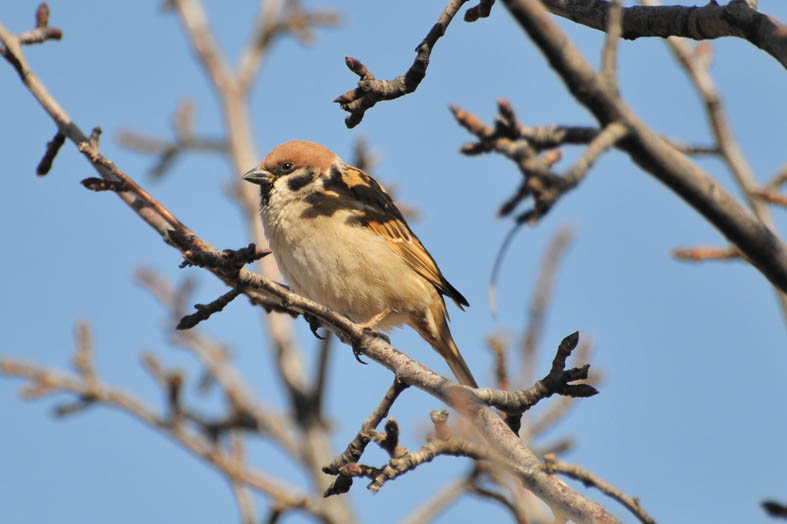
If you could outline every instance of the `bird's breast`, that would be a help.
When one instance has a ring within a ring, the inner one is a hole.
[[[297,202],[278,210],[263,211],[263,224],[278,265],[294,291],[320,303],[358,322],[364,322],[387,307],[393,311],[380,327],[386,329],[402,324],[411,305],[422,301],[425,293],[434,293],[428,283],[414,272],[384,238],[357,223],[356,210],[338,209],[330,215],[309,213],[310,207]]]

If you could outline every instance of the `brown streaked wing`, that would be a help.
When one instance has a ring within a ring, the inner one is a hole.
[[[408,264],[414,270],[432,284],[440,293],[449,297],[460,307],[469,305],[466,300],[444,277],[432,257],[409,227],[402,213],[382,186],[376,181],[361,170],[347,165],[341,172],[341,181],[333,180],[345,187],[359,203],[362,216],[359,222],[377,234],[386,238],[392,242],[392,246]]]

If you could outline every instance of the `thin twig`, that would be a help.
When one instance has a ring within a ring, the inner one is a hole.
[[[200,322],[207,319],[214,313],[222,311],[224,307],[242,292],[238,289],[232,289],[207,305],[203,304],[195,304],[196,313],[184,316],[177,324],[176,329],[181,330],[191,329]]]
[[[41,383],[52,389],[63,392],[72,393],[80,397],[91,396],[94,401],[121,410],[154,429],[162,431],[187,450],[210,464],[230,479],[243,483],[286,504],[307,509],[317,514],[323,514],[317,505],[304,496],[297,494],[298,490],[280,480],[267,475],[257,470],[234,463],[224,452],[209,441],[196,434],[185,431],[182,426],[168,424],[153,408],[126,391],[97,380],[94,386],[76,376],[20,360],[2,358],[0,362],[0,374],[7,376],[25,379],[33,383]]]
[[[366,111],[372,107],[378,102],[395,99],[415,91],[420,83],[424,79],[432,50],[437,42],[445,33],[452,20],[461,7],[468,0],[450,0],[425,38],[416,48],[416,57],[413,63],[405,74],[388,81],[377,80],[364,64],[352,57],[345,57],[345,62],[348,68],[359,77],[358,86],[336,98],[334,102],[339,104],[342,109],[350,113],[345,119],[345,123],[348,128],[353,128],[361,122]]]
[[[261,2],[260,9],[256,18],[253,34],[242,51],[236,67],[236,77],[240,91],[244,93],[248,92],[259,70],[272,43],[278,38],[290,33],[303,43],[308,45],[313,39],[313,27],[333,27],[339,25],[341,18],[337,12],[324,10],[304,10],[299,0],[286,0],[284,9],[280,8],[280,0]]]
[[[770,203],[777,204],[781,206],[787,207],[787,194],[779,193],[772,190],[754,189],[748,191],[752,195],[762,199]]]
[[[708,42],[691,48],[686,40],[676,37],[669,37],[667,42],[676,58],[690,77],[703,101],[720,154],[729,168],[749,207],[762,222],[777,235],[778,231],[767,205],[755,198],[759,184],[755,174],[733,132],[732,126],[710,70],[712,59],[712,48]],[[783,320],[787,326],[787,293],[776,288],[776,293],[781,309]],[[645,5],[659,5],[659,0],[642,0]]]
[[[767,514],[773,517],[787,518],[787,505],[774,501],[765,501],[761,503],[763,508]]]
[[[575,397],[589,397],[599,393],[593,386],[585,383],[573,384],[576,380],[586,380],[588,376],[589,364],[578,368],[565,369],[567,359],[577,345],[580,335],[576,332],[564,338],[558,348],[549,374],[529,388],[515,391],[505,391],[480,388],[475,390],[476,394],[482,401],[509,413],[521,413],[529,409],[542,400],[556,394]]]
[[[364,422],[353,440],[349,443],[344,452],[339,455],[328,465],[323,468],[324,473],[335,475],[339,472],[340,467],[349,463],[358,461],[370,439],[369,432],[375,428],[388,414],[391,407],[400,394],[409,386],[395,378],[394,381],[385,394],[383,398],[376,408]]]
[[[52,140],[47,143],[46,151],[37,167],[36,172],[38,176],[44,176],[50,172],[54,159],[65,142],[65,136],[59,130],[54,136]]]
[[[492,7],[496,0],[479,0],[479,3],[475,6],[468,8],[465,13],[464,18],[464,22],[474,22],[481,18],[485,18],[490,15]]]
[[[441,488],[403,519],[398,524],[427,524],[435,520],[439,514],[465,494],[470,481],[466,476],[457,480],[451,481]]]
[[[20,44],[25,45],[42,43],[49,39],[58,40],[62,39],[62,31],[58,28],[48,27],[50,11],[48,5],[42,2],[37,9],[35,18],[36,22],[35,29],[24,32],[18,36]]]
[[[619,120],[630,132],[620,145],[639,166],[669,187],[688,204],[701,214],[744,253],[749,260],[780,290],[787,292],[787,245],[707,173],[653,132],[621,98],[603,82],[598,74],[571,42],[538,0],[503,0],[506,6],[519,24],[540,48],[574,97],[587,108],[602,125]]]
[[[560,473],[580,481],[586,486],[591,487],[595,487],[605,494],[616,500],[626,507],[632,513],[644,524],[656,524],[656,521],[646,513],[640,505],[638,498],[627,496],[621,491],[594,474],[578,466],[557,460],[553,455],[546,455],[544,466],[547,472],[552,473]]]
[[[524,384],[531,382],[536,368],[536,351],[540,343],[544,325],[544,321],[552,296],[552,292],[560,264],[574,237],[574,233],[569,227],[563,227],[558,233],[553,236],[543,256],[536,281],[536,288],[533,293],[528,310],[528,318],[524,335],[521,344],[521,355],[520,377]]]
[[[608,17],[605,42],[602,54],[601,74],[606,83],[613,89],[617,89],[617,65],[618,45],[622,30],[623,11],[622,0],[612,0],[608,12]]]
[[[740,259],[741,255],[740,251],[733,246],[727,247],[703,246],[696,247],[676,248],[671,252],[674,257],[685,261],[696,262],[708,260],[736,260]]]

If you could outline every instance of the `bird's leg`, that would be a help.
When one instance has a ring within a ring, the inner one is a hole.
[[[376,314],[365,322],[358,324],[365,330],[371,330],[373,331],[377,324],[381,322],[387,315],[391,313],[391,309],[389,307],[385,307],[382,311]]]

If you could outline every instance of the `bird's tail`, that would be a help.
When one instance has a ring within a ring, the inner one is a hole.
[[[411,317],[409,323],[421,336],[425,340],[429,342],[432,346],[445,360],[460,384],[474,388],[478,386],[467,364],[460,353],[454,341],[448,326],[444,302],[436,299],[425,313]]]
[[[446,334],[439,343],[440,347],[435,346],[435,348],[444,358],[460,384],[468,386],[476,389],[478,386],[467,364],[463,358],[446,326]]]

